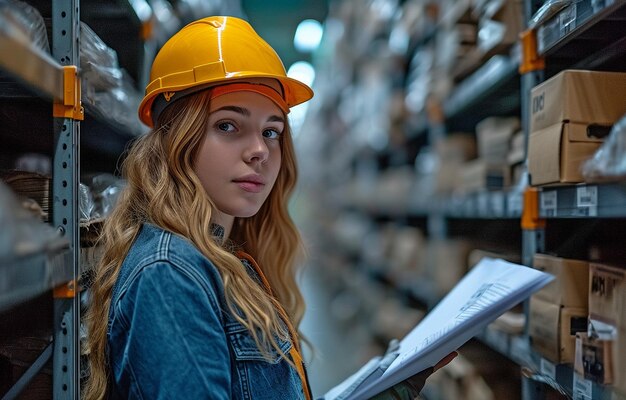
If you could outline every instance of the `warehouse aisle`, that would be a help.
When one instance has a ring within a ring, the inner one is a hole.
[[[363,340],[353,336],[348,337],[333,320],[330,314],[332,297],[316,270],[316,265],[308,265],[305,269],[300,281],[301,288],[307,305],[307,309],[301,326],[301,330],[314,346],[313,355],[309,347],[304,346],[305,359],[307,362],[310,381],[314,397],[318,398],[357,369],[360,365],[359,356],[362,352]]]

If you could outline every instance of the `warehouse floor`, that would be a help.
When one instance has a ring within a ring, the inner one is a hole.
[[[304,346],[305,359],[308,363],[309,379],[315,399],[321,397],[331,388],[359,369],[361,361],[357,358],[362,354],[362,343],[353,337],[346,337],[346,333],[342,331],[332,319],[330,312],[332,298],[316,271],[315,265],[309,265],[305,269],[300,281],[301,288],[307,305],[306,312],[301,327],[302,332],[312,344],[314,348],[313,354],[308,347]]]

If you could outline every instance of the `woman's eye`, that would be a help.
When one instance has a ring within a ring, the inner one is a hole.
[[[232,123],[226,122],[218,122],[220,123],[216,124],[217,129],[223,132],[233,132],[235,129],[234,125]]]
[[[280,137],[281,133],[276,130],[272,129],[267,129],[263,131],[263,136],[267,138],[274,139],[276,139]]]

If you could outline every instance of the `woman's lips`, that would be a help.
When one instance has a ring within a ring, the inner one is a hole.
[[[258,182],[242,180],[237,180],[239,181],[234,181],[242,190],[253,193],[258,193],[262,191],[265,185],[265,184]]]
[[[242,190],[253,193],[258,193],[262,191],[265,185],[265,182],[263,178],[260,174],[251,174],[243,176],[233,180]]]

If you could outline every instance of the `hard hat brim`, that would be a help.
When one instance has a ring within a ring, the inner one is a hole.
[[[150,128],[154,127],[152,115],[152,108],[154,101],[159,94],[167,92],[178,92],[196,86],[200,87],[204,90],[222,84],[227,84],[239,81],[245,82],[246,78],[266,78],[279,81],[283,88],[285,101],[290,108],[309,100],[314,96],[314,92],[309,86],[298,80],[284,76],[279,76],[256,72],[239,72],[228,74],[227,78],[222,77],[183,85],[159,87],[154,89],[144,97],[138,108],[139,119]]]

